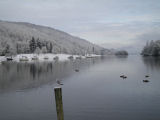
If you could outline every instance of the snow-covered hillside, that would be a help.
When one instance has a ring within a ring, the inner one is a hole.
[[[36,50],[33,51],[37,52],[48,52],[44,50],[47,48],[48,51],[48,48],[51,54],[52,53],[59,53],[76,54],[80,54],[91,53],[100,54],[103,48],[102,48],[87,41],[83,39],[76,37],[64,32],[57,30],[53,28],[36,25],[28,23],[16,22],[12,22],[0,21],[0,55],[7,53],[5,52],[20,53],[30,53],[31,46],[30,43],[31,40],[34,39],[37,45],[39,42],[40,49]],[[37,48],[38,47],[34,48],[37,49]],[[46,47],[45,49],[43,48]],[[50,50],[49,47],[51,48]]]

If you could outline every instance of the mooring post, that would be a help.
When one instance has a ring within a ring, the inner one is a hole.
[[[60,87],[56,87],[54,88],[55,96],[56,106],[57,116],[57,120],[64,120],[63,108],[62,95],[62,88]]]

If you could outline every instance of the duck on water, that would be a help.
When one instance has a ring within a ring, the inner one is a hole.
[[[128,77],[124,75],[119,76],[124,79],[126,79]]]
[[[59,85],[63,85],[63,83],[61,83],[61,81],[57,79],[56,78],[56,83]]]

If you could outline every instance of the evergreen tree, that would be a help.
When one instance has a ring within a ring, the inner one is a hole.
[[[45,46],[46,48],[48,54],[49,52],[49,46],[47,42]]]
[[[35,53],[39,55],[41,52],[42,54],[42,51],[38,46],[35,51]]]
[[[16,51],[18,55],[20,52],[19,48],[20,50],[20,46],[17,42],[16,47]]]
[[[42,46],[42,53],[47,53],[47,50],[45,45],[43,48]]]
[[[145,45],[142,51],[142,55],[147,56],[159,56],[160,54],[160,40],[154,41],[152,40],[151,42],[146,44],[146,47]]]
[[[49,53],[52,53],[53,46],[51,42],[50,44],[49,51]]]
[[[93,54],[94,54],[95,50],[94,46],[92,49]]]
[[[10,52],[10,45],[6,44],[8,45],[6,45],[5,54],[9,54]]]
[[[36,48],[36,42],[34,37],[33,36],[29,43],[30,51],[31,53],[35,53],[34,52]]]
[[[41,50],[42,48],[42,44],[39,39],[39,37],[36,42],[38,48],[39,47]]]

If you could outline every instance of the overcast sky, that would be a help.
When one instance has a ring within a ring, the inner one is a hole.
[[[36,24],[44,25],[56,28],[76,36],[80,37],[97,44],[101,44],[105,45],[109,47],[117,47],[126,46],[143,45],[148,40],[155,40],[160,39],[160,0],[0,0],[0,19],[9,21],[28,22]]]

